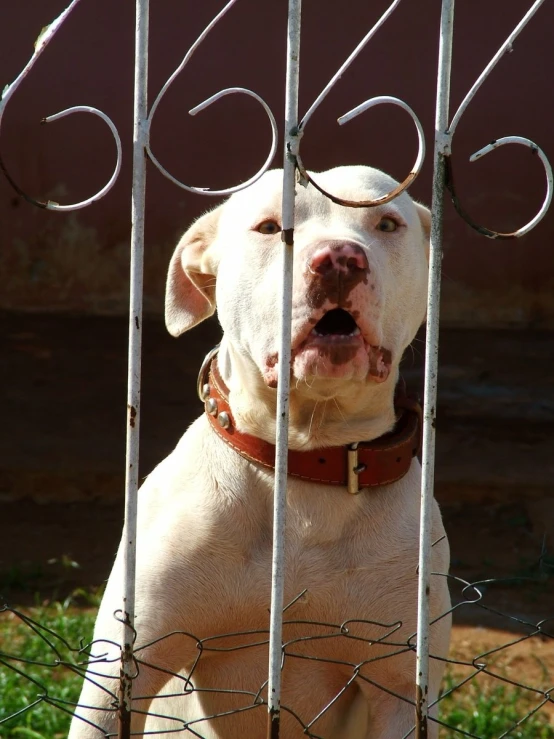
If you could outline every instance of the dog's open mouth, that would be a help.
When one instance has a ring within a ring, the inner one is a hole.
[[[315,324],[293,352],[293,368],[297,377],[312,375],[322,377],[337,377],[359,375],[363,377],[371,376],[375,382],[383,382],[387,379],[391,365],[391,353],[377,343],[373,344],[372,337],[365,334],[362,327],[358,325],[355,315],[342,308],[336,308],[326,312]]]
[[[333,339],[342,340],[348,337],[355,337],[360,334],[360,330],[355,321],[352,315],[343,309],[339,308],[329,311],[319,320],[312,330],[311,335],[318,337],[325,337],[332,340]]]

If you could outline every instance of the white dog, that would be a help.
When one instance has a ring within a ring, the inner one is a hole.
[[[290,469],[287,510],[285,603],[293,603],[285,611],[281,738],[292,739],[306,735],[332,739],[400,739],[414,725],[416,616],[420,469],[416,456],[418,431],[416,415],[394,406],[400,359],[425,317],[430,212],[404,194],[384,206],[354,209],[334,204],[311,185],[297,188],[294,265],[290,415]],[[207,411],[191,425],[175,449],[148,477],[139,495],[136,617],[138,672],[133,688],[133,733],[183,728],[183,735],[214,739],[261,739],[266,735],[267,713],[268,630],[272,551],[273,447],[275,430],[280,263],[281,171],[269,171],[254,185],[200,218],[183,236],[172,259],[167,283],[166,323],[176,337],[218,311],[224,338],[203,390]],[[117,730],[117,716],[113,709],[119,672],[117,649],[99,641],[91,651],[111,658],[90,665],[76,714],[70,732],[71,739],[98,737]],[[450,604],[445,577],[433,577],[430,595],[431,655],[429,701],[437,697],[449,640]],[[323,187],[341,197],[357,200],[381,197],[397,184],[385,174],[368,167],[342,167],[317,175]],[[121,625],[113,616],[122,600],[122,555],[119,551],[96,622],[95,639],[120,641]],[[450,556],[437,504],[433,507],[433,572],[447,573]],[[431,722],[429,737],[437,737],[437,725]]]

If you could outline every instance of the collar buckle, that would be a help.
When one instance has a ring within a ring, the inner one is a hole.
[[[360,442],[355,442],[347,445],[347,489],[350,494],[356,494],[360,493],[359,478],[360,473],[367,469],[367,465],[363,462],[359,462],[358,450]]]
[[[347,489],[349,494],[356,494],[360,493],[358,476],[359,472],[358,453],[358,448],[359,442],[355,442],[347,445]]]

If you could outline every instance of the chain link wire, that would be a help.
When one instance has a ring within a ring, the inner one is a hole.
[[[495,585],[544,584],[544,578],[501,578],[469,582],[453,575],[433,573],[432,578],[447,577],[454,605],[432,621],[431,625],[454,614],[470,615],[475,623],[492,614],[498,627],[514,633],[512,638],[467,658],[456,657],[456,650],[446,659],[430,655],[431,662],[442,660],[447,666],[447,675],[440,697],[430,707],[430,720],[441,727],[440,736],[483,737],[468,728],[467,721],[451,723],[443,716],[442,705],[465,694],[464,702],[471,701],[472,688],[493,690],[497,686],[516,691],[521,705],[511,724],[490,737],[522,736],[519,730],[542,714],[547,722],[548,706],[554,711],[553,679],[544,668],[541,680],[519,679],[501,666],[512,649],[526,644],[531,657],[533,645],[554,646],[554,616],[536,622],[509,614],[487,603],[486,593]],[[5,682],[6,673],[13,673],[18,694],[26,697],[26,703],[0,719],[0,737],[33,736],[38,738],[41,734],[17,730],[29,714],[45,703],[53,711],[80,715],[77,702],[61,696],[57,688],[63,675],[90,680],[108,690],[101,678],[114,678],[113,666],[118,660],[119,644],[102,640],[87,642],[82,638],[75,641],[45,625],[27,611],[3,602],[0,617],[5,638],[0,649],[0,684]],[[401,639],[402,622],[387,623],[366,619],[344,620],[341,624],[289,618],[294,605],[309,594],[303,590],[283,611],[282,670],[285,674],[290,663],[300,660],[341,667],[345,680],[333,697],[312,716],[301,715],[295,705],[283,700],[281,711],[299,734],[314,739],[329,739],[318,731],[318,723],[353,683],[364,683],[416,708],[414,699],[391,689],[385,682],[374,680],[372,666],[402,654],[415,653],[416,633]],[[187,672],[175,673],[162,664],[151,664],[144,655],[154,642],[134,645],[135,677],[145,668],[158,670],[177,680],[170,683],[172,692],[148,696],[134,696],[132,714],[143,710],[144,702],[151,703],[148,714],[167,724],[167,728],[157,728],[156,735],[174,735],[204,737],[203,728],[218,719],[228,720],[233,715],[249,711],[267,710],[267,680],[246,689],[196,686],[196,675],[203,661],[216,654],[268,649],[269,632],[268,628],[233,632],[200,638],[188,632],[176,631],[156,639],[176,649],[179,639],[191,640],[196,645],[196,658]],[[224,710],[187,721],[181,715],[164,711],[164,698],[188,697],[192,694],[218,696]],[[359,662],[335,659],[341,647],[357,642],[370,647],[370,657]],[[41,657],[35,657],[25,649],[30,636],[41,643]],[[342,643],[333,650],[333,658],[325,656],[325,643],[329,640]],[[116,683],[111,696],[111,710],[118,712],[119,696]],[[415,714],[413,727],[401,739],[414,736]],[[113,736],[98,726],[98,736]],[[112,659],[108,653],[111,646],[116,656]]]

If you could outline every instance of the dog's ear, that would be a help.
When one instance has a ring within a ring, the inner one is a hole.
[[[170,261],[166,286],[165,307],[165,322],[169,333],[176,337],[180,335],[215,313],[215,269],[207,252],[216,235],[220,211],[218,207],[198,219],[181,238]]]
[[[420,220],[424,235],[426,250],[427,258],[429,258],[429,253],[431,226],[431,211],[427,207],[420,203],[415,202],[416,209]]]

